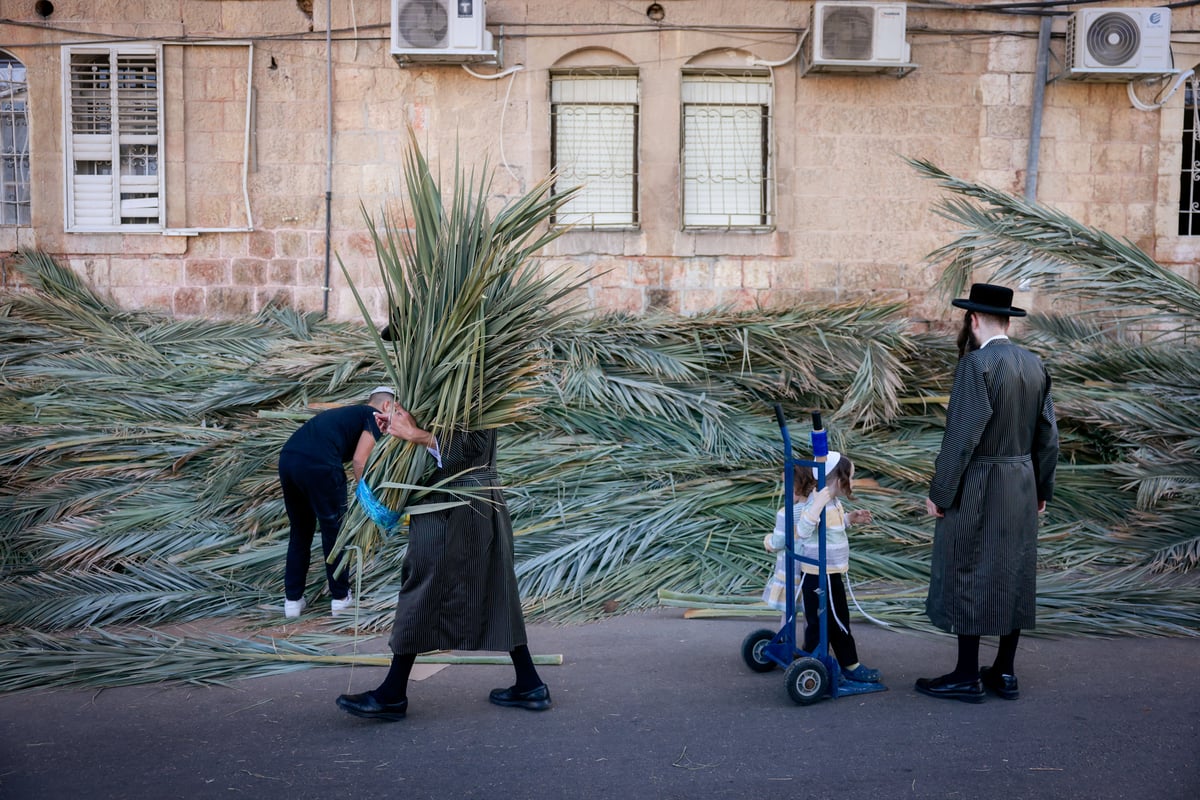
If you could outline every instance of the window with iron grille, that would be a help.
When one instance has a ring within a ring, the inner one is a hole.
[[[770,226],[774,222],[770,154],[771,86],[769,74],[753,72],[705,72],[683,74],[682,95],[682,185],[683,223],[685,227],[745,228]]]
[[[158,47],[132,46],[92,47],[64,47],[66,124],[67,231],[156,230],[163,228],[163,190],[160,162],[162,119],[162,101],[160,75],[161,51]]]
[[[4,51],[0,51],[0,161],[2,165],[0,203],[0,226],[30,226],[30,176],[26,70],[22,62]]]
[[[551,160],[556,175],[554,189],[556,193],[581,185],[581,191],[561,206],[553,220],[555,224],[600,228],[629,228],[638,226],[638,124],[639,112],[637,75],[618,71],[575,70],[551,74]]]
[[[1200,96],[1200,81],[1193,77],[1186,82],[1182,139],[1182,157],[1181,162],[1179,214],[1179,236],[1200,236]]]

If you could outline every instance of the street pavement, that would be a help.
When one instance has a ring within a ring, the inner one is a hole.
[[[533,653],[563,655],[563,665],[540,667],[555,702],[546,713],[496,707],[486,701],[489,689],[511,683],[510,666],[476,665],[426,669],[410,686],[409,716],[392,724],[354,718],[335,708],[338,693],[371,689],[383,678],[382,667],[311,669],[219,687],[156,685],[113,689],[28,691],[0,696],[0,797],[4,800],[226,798],[303,798],[705,800],[750,798],[880,800],[895,798],[1105,800],[1197,800],[1200,796],[1200,638],[1022,638],[1016,662],[1022,697],[1014,702],[992,697],[980,705],[927,698],[912,690],[914,680],[950,671],[956,646],[949,636],[896,631],[858,622],[854,629],[864,663],[882,670],[888,691],[797,706],[787,695],[783,672],[752,673],[741,660],[741,640],[763,623],[752,620],[688,620],[675,608],[578,625],[529,625]],[[386,641],[379,637],[359,645],[359,653],[383,653]],[[990,664],[992,640],[986,639],[980,660]]]

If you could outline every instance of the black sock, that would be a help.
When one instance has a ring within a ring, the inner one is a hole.
[[[979,658],[978,660],[980,636],[958,635],[958,659],[955,669],[951,674],[956,681],[972,681],[979,679]]]
[[[1000,637],[998,650],[993,664],[992,671],[1002,674],[1014,674],[1014,661],[1020,635],[1020,629],[1015,629],[1009,633]]]
[[[519,645],[509,653],[516,675],[515,689],[519,692],[527,692],[540,686],[542,682],[536,670],[529,650],[527,645]]]
[[[389,670],[382,684],[372,692],[381,703],[396,703],[406,699],[406,690],[411,670],[415,662],[416,654],[394,654],[391,663]]]

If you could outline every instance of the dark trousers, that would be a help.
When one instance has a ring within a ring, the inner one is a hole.
[[[345,571],[339,578],[333,575],[341,560],[334,564],[327,563],[339,534],[341,521],[346,511],[347,489],[344,468],[315,467],[302,458],[285,455],[280,456],[279,477],[290,528],[289,541],[284,580],[286,599],[299,600],[304,595],[314,533],[319,523],[326,576],[331,596],[337,599],[346,598],[349,588],[349,577]]]
[[[834,653],[840,666],[847,667],[859,662],[855,641],[850,632],[849,613],[843,573],[828,573],[829,591],[827,598],[827,632],[828,642]],[[801,582],[801,593],[806,621],[803,649],[810,653],[818,647],[820,634],[817,588],[819,583],[818,575],[802,573]]]

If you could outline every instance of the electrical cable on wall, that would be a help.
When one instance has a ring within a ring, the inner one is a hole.
[[[1162,108],[1185,81],[1192,77],[1195,72],[1193,68],[1179,74],[1170,89],[1156,102],[1148,104],[1140,100],[1135,94],[1135,85],[1139,83],[1147,83],[1147,80],[1138,81],[1133,79],[1127,83],[1127,91],[1131,104],[1140,111],[1152,111]]]
[[[503,131],[508,104],[516,73],[525,70],[524,65],[518,64],[493,74],[482,74],[471,69],[468,64],[461,64],[464,71],[477,79],[486,80],[496,80],[508,76],[513,76],[509,82],[502,104],[498,135],[501,163],[512,178],[520,184],[520,178],[514,171],[507,160],[505,152]]]

